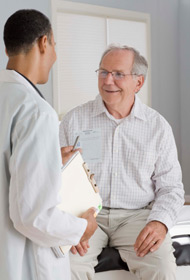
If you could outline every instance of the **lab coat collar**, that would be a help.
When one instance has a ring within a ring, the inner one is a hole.
[[[1,82],[18,83],[23,85],[30,89],[31,90],[35,92],[36,92],[35,88],[29,83],[30,82],[26,80],[28,79],[26,79],[21,75],[17,72],[13,70],[9,70],[5,69],[7,70],[1,70],[0,73],[0,82]]]

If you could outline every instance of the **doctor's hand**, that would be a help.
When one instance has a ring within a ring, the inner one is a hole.
[[[94,233],[98,226],[95,218],[96,216],[96,210],[95,208],[91,208],[86,211],[86,212],[82,214],[81,218],[83,218],[87,220],[87,226],[85,231],[78,245],[71,248],[71,252],[74,254],[78,253],[77,252],[82,256],[87,253],[89,246],[88,240],[90,239],[90,238]]]
[[[149,252],[153,252],[157,250],[160,246],[163,241],[164,240],[168,230],[166,226],[162,223],[158,221],[151,221],[145,226],[138,236],[134,245],[134,248],[138,257],[143,257]]]
[[[82,237],[81,238],[80,242],[83,242],[89,240],[90,238],[94,233],[98,226],[96,220],[96,209],[92,207],[92,208],[89,209],[81,215],[81,218],[83,218],[87,220],[87,226],[85,231]]]
[[[72,246],[71,251],[73,254],[77,254],[77,252],[80,256],[84,256],[88,251],[88,248],[90,248],[88,239],[87,241],[80,242],[77,246]]]
[[[69,160],[76,151],[80,151],[81,153],[81,149],[77,149],[73,150],[73,146],[66,146],[68,147],[63,147],[61,148],[62,162],[63,165]]]

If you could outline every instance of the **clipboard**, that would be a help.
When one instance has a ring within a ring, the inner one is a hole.
[[[99,194],[99,191],[94,178],[94,174],[91,173],[87,165],[84,161],[79,151],[78,150],[62,168],[62,186],[60,190],[59,194],[61,198],[61,203],[57,207],[61,210],[72,214],[79,217],[87,210],[92,207],[96,207],[96,216],[102,208],[102,200]],[[58,258],[63,257],[70,249],[73,245],[64,246],[56,247],[52,248],[53,251]]]

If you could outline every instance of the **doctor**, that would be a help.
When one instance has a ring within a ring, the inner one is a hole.
[[[13,14],[7,21],[4,28],[4,40],[8,59],[7,69],[0,72],[0,127],[1,131],[0,152],[0,252],[0,280],[70,280],[70,270],[68,256],[57,258],[51,248],[62,245],[75,244],[89,239],[96,229],[97,225],[94,216],[94,209],[89,209],[80,219],[60,211],[56,206],[59,202],[58,192],[61,185],[61,158],[58,134],[59,127],[56,113],[45,100],[35,85],[47,83],[49,72],[56,59],[55,46],[51,25],[47,17],[35,10],[20,10]]]

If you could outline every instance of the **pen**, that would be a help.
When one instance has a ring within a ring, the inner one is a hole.
[[[77,136],[73,145],[73,147],[72,151],[75,149],[79,139],[79,136]]]

